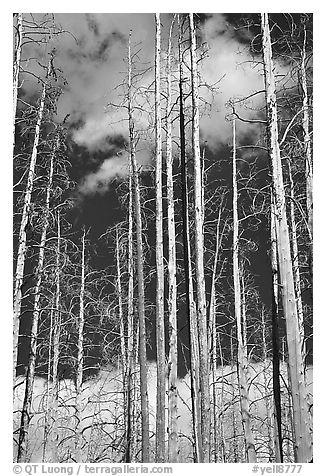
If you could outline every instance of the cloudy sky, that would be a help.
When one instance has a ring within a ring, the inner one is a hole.
[[[84,162],[77,165],[85,169],[78,176],[80,194],[85,195],[104,192],[113,177],[126,175],[128,170],[126,154],[123,139],[128,140],[128,134],[125,110],[107,106],[120,103],[122,91],[119,87],[126,77],[127,66],[126,61],[129,33],[131,33],[133,51],[139,50],[139,60],[148,66],[153,66],[155,41],[155,14],[57,13],[56,20],[68,33],[61,35],[57,43],[55,64],[63,70],[63,76],[68,80],[68,85],[59,102],[58,109],[59,120],[70,114],[70,122],[73,141],[86,152]],[[230,14],[200,14],[201,38],[206,47],[208,53],[200,65],[200,69],[203,86],[200,90],[201,97],[211,106],[210,114],[202,117],[201,124],[201,138],[212,150],[230,140],[231,123],[225,120],[227,112],[225,105],[232,97],[243,97],[263,88],[263,79],[260,67],[254,64],[247,48],[248,32],[244,30],[234,31],[233,24],[239,16]],[[168,32],[173,14],[161,14],[162,32],[162,75],[166,58]],[[149,102],[153,101],[153,67],[142,78],[140,85],[144,94],[148,93]],[[239,123],[238,138],[249,133],[254,141],[255,130],[253,126]],[[145,166],[150,164],[152,159],[150,151],[142,149],[138,154],[138,161]],[[263,95],[254,98],[249,107],[258,109]],[[246,110],[244,116],[257,116],[257,111]],[[206,85],[216,85],[214,98]],[[88,167],[96,155],[96,167]],[[144,118],[140,114],[137,121],[139,128]],[[75,157],[70,157],[73,167]],[[177,36],[177,24],[173,32]]]

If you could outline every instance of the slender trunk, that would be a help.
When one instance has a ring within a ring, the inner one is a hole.
[[[224,426],[224,396],[225,392],[224,377],[224,361],[221,343],[220,334],[221,333],[217,332],[217,337],[219,352],[221,372],[221,382],[220,405],[220,414],[218,423],[219,423],[220,430],[221,452],[221,456],[222,462],[226,462],[226,451],[225,447]]]
[[[169,419],[168,426],[169,430],[168,449],[168,461],[174,463],[178,462],[178,426],[177,422],[178,412],[177,381],[177,295],[176,272],[176,253],[175,230],[174,189],[173,191],[173,165],[172,142],[172,119],[171,96],[171,40],[172,32],[175,16],[174,17],[171,24],[169,35],[167,58],[167,93],[166,116],[166,163],[167,185],[168,219],[168,301],[169,335],[168,385],[168,399]]]
[[[195,306],[193,294],[193,290],[192,267],[190,249],[189,221],[188,208],[188,197],[187,174],[185,142],[185,125],[183,99],[183,78],[182,55],[181,47],[182,43],[181,26],[179,17],[178,16],[179,26],[179,66],[180,120],[180,156],[181,168],[182,190],[182,212],[183,248],[186,291],[186,312],[188,317],[189,327],[190,359],[191,396],[192,406],[192,419],[194,446],[194,462],[202,462],[203,458],[202,454],[201,431],[199,394],[199,367],[198,332],[195,320]]]
[[[55,285],[55,295],[54,318],[53,341],[53,353],[52,376],[52,409],[51,413],[52,419],[51,452],[52,458],[52,462],[59,463],[58,454],[58,416],[59,394],[59,376],[58,372],[59,368],[60,348],[61,320],[61,312],[60,307],[61,297],[60,274],[61,237],[61,223],[60,208],[57,213],[57,243],[56,262]]]
[[[47,359],[48,357],[47,368],[47,375],[46,394],[46,398],[44,424],[43,450],[42,455],[42,462],[47,462],[47,452],[49,439],[50,429],[50,402],[51,392],[50,388],[51,366],[52,357],[53,337],[53,327],[54,303],[52,303],[52,307],[50,313],[50,332],[48,348],[48,352]]]
[[[18,462],[24,462],[26,458],[28,430],[31,417],[31,410],[35,373],[37,349],[37,342],[39,321],[41,310],[41,290],[43,274],[45,251],[46,238],[49,225],[50,201],[52,188],[54,164],[54,160],[59,144],[59,136],[58,136],[50,159],[48,183],[47,185],[45,203],[44,218],[39,248],[39,253],[36,274],[36,281],[34,293],[34,301],[30,341],[30,346],[24,399],[22,411],[20,433],[19,432]]]
[[[82,450],[82,438],[83,440],[81,423],[82,413],[82,388],[84,364],[84,334],[85,312],[85,306],[84,302],[85,296],[85,241],[86,233],[84,227],[82,238],[81,268],[81,280],[79,298],[79,307],[78,330],[77,355],[76,385],[76,397],[75,408],[76,428],[75,459],[78,463],[82,462],[83,457]]]
[[[119,236],[118,227],[116,229],[116,266],[117,274],[116,285],[118,301],[118,313],[120,325],[120,346],[122,362],[123,380],[124,380],[126,365],[126,353],[125,334],[123,314],[122,290],[121,279],[120,251],[119,249],[120,245],[120,240]]]
[[[218,449],[217,434],[218,430],[217,407],[217,401],[218,401],[216,380],[217,378],[217,343],[216,320],[216,298],[215,291],[218,257],[220,242],[220,230],[221,207],[220,207],[217,226],[216,229],[216,243],[214,261],[212,277],[210,298],[209,311],[208,347],[211,358],[210,386],[212,394],[213,408],[211,413],[212,425],[212,442],[210,446],[214,448],[214,459],[216,463],[218,460]],[[212,450],[209,451],[212,455]]]
[[[241,303],[241,318],[243,341],[245,356],[248,365],[248,355],[247,334],[247,319],[246,296],[245,289],[244,274],[243,276],[244,272],[243,265],[239,271],[240,281]]]
[[[273,195],[271,195],[271,258],[272,280],[272,336],[273,358],[273,385],[275,432],[274,444],[275,446],[275,458],[276,462],[283,462],[282,437],[282,412],[281,395],[280,372],[280,345],[279,328],[278,283],[278,271],[277,248],[275,222],[275,213]]]
[[[140,374],[141,408],[142,430],[142,463],[149,462],[149,413],[148,404],[147,367],[146,344],[145,298],[144,287],[143,252],[141,207],[139,181],[139,175],[135,150],[134,127],[133,111],[131,87],[132,87],[132,66],[130,42],[129,36],[128,61],[129,66],[128,75],[128,105],[129,127],[130,152],[132,167],[134,190],[136,226],[137,256],[138,299],[139,338],[139,352]]]
[[[134,311],[133,307],[134,279],[133,254],[133,205],[132,182],[132,165],[130,161],[129,192],[128,228],[128,306],[127,327],[128,331],[127,344],[127,410],[126,449],[125,462],[132,462],[133,446],[133,435],[132,431],[133,425],[133,420],[134,406],[133,399],[134,361],[134,347],[133,343],[134,335]]]
[[[305,340],[304,317],[301,289],[301,283],[299,259],[299,253],[296,224],[295,213],[295,204],[294,185],[290,162],[288,162],[290,189],[290,212],[291,234],[292,255],[294,284],[297,308],[297,312],[298,318],[302,357],[304,369],[304,376],[306,384],[307,385],[306,370],[306,344]],[[310,429],[312,425],[312,418],[310,413],[308,410],[309,425]],[[310,397],[307,386],[307,400],[308,407],[310,407]]]
[[[122,366],[121,370],[122,380],[123,402],[123,426],[125,438],[127,441],[127,435],[128,405],[127,372],[127,353],[126,348],[125,327],[123,309],[121,275],[120,252],[120,240],[118,227],[116,227],[116,269],[117,273],[116,278],[116,286],[118,301],[118,315],[120,326],[120,342],[121,360]],[[127,446],[125,441],[124,448],[128,447]]]
[[[18,354],[19,332],[20,319],[22,300],[23,299],[22,292],[24,273],[25,261],[27,249],[27,236],[26,231],[29,218],[35,171],[37,159],[41,125],[43,117],[45,103],[47,79],[50,73],[51,59],[49,59],[47,74],[43,85],[34,137],[34,140],[32,152],[29,168],[23,208],[19,233],[19,240],[16,265],[14,292],[13,317],[13,376],[15,381]]]
[[[296,298],[298,319],[302,353],[303,362],[305,362],[306,351],[305,350],[304,316],[301,292],[301,281],[300,277],[299,256],[296,225],[295,214],[295,207],[294,184],[292,176],[291,166],[288,162],[289,177],[290,187],[290,212],[291,234],[292,253],[293,271],[294,285]]]
[[[160,66],[161,52],[161,35],[160,14],[155,14],[156,26],[155,80],[155,131],[156,153],[156,171],[155,180],[156,202],[156,273],[157,277],[156,292],[156,336],[157,358],[157,381],[156,404],[156,462],[165,462],[165,392],[165,340],[164,317],[164,272],[163,249],[163,209],[162,186],[162,166],[161,105],[161,81],[160,74],[161,70]]]
[[[266,418],[267,426],[266,424],[267,432],[267,442],[268,446],[269,462],[273,462],[274,451],[273,450],[273,439],[275,443],[275,440],[272,430],[274,426],[274,421],[270,403],[271,400],[269,394],[269,377],[267,373],[269,365],[268,359],[268,355],[266,333],[266,327],[265,312],[263,307],[261,314],[262,336],[263,365],[263,375],[265,396]],[[275,451],[275,455],[278,460],[277,451]]]
[[[235,410],[235,390],[237,385],[234,376],[236,372],[234,369],[234,355],[233,332],[233,326],[230,333],[230,353],[231,365],[230,363],[231,371],[231,390],[232,412],[232,425],[233,447],[233,453],[234,463],[239,462],[239,455],[238,450],[239,450],[237,442],[238,435],[237,434],[237,422]]]
[[[218,462],[218,432],[219,424],[217,415],[218,409],[217,374],[217,340],[215,306],[215,284],[212,283],[211,297],[210,302],[209,336],[211,340],[211,346],[209,346],[210,352],[210,383],[212,407],[211,412],[211,424],[210,445],[210,454],[213,462]]]
[[[251,429],[249,407],[248,370],[246,339],[246,331],[242,329],[243,320],[241,314],[241,290],[239,264],[239,232],[238,209],[237,171],[236,160],[235,117],[233,120],[233,269],[234,291],[234,301],[235,317],[237,329],[238,353],[238,371],[239,379],[240,401],[241,413],[244,430],[244,434],[247,460],[250,464],[256,462],[256,454],[253,437]]]
[[[219,254],[220,242],[220,226],[222,207],[222,203],[219,210],[218,219],[216,229],[216,241],[214,259],[212,278],[211,287],[210,301],[209,306],[209,318],[208,323],[209,321],[208,342],[208,349],[210,353],[212,350],[212,345],[214,345],[214,342],[212,342],[212,338],[213,332],[215,326],[214,322],[215,310],[215,293],[216,279],[218,259]]]
[[[287,340],[289,356],[289,365],[294,424],[295,454],[295,462],[309,462],[312,458],[312,441],[309,426],[309,418],[307,400],[307,394],[304,376],[304,367],[301,350],[301,342],[295,297],[295,293],[290,246],[289,233],[286,212],[284,187],[280,151],[278,139],[277,108],[275,82],[273,70],[272,51],[268,19],[268,14],[262,14],[263,48],[263,53],[265,80],[269,154],[272,166],[273,184],[273,191],[275,199],[276,223],[276,232],[280,277],[282,292],[283,307],[286,323]]]
[[[313,191],[312,193],[313,185],[313,173],[312,152],[311,139],[309,131],[309,110],[308,93],[306,71],[306,27],[304,24],[304,40],[301,61],[301,70],[302,102],[303,107],[302,122],[305,156],[306,193],[306,201],[308,220],[308,226],[310,235],[310,239],[312,239],[313,233]]]
[[[284,410],[283,414],[284,426],[284,433],[283,431],[285,445],[284,452],[284,461],[289,462],[293,461],[293,452],[294,448],[293,433],[293,424],[292,409],[290,389],[289,390],[290,380],[288,363],[286,360],[286,338],[282,338],[282,365],[281,367],[283,375],[283,381],[287,380],[287,386],[284,382],[284,398],[282,403]]]
[[[23,14],[18,12],[17,17],[17,24],[15,40],[14,62],[13,69],[13,118],[14,122],[13,127],[13,144],[15,147],[15,125],[17,106],[18,96],[19,82],[20,64],[22,48],[23,32]]]
[[[203,222],[202,180],[199,135],[199,109],[197,59],[196,50],[196,33],[193,18],[193,14],[189,14],[190,37],[192,102],[192,143],[194,162],[194,191],[195,195],[194,199],[195,209],[195,252],[196,274],[197,306],[197,317],[199,348],[200,385],[201,407],[201,426],[202,442],[203,462],[209,462],[210,409],[209,392],[208,361],[207,330],[206,302],[205,287],[204,264],[204,245]]]

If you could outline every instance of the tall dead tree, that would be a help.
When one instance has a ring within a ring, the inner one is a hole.
[[[43,223],[39,248],[39,252],[36,273],[36,282],[34,292],[34,300],[30,340],[30,345],[28,362],[24,398],[22,411],[21,422],[19,437],[18,454],[17,458],[18,462],[24,462],[27,456],[26,452],[27,438],[29,426],[34,384],[37,350],[37,343],[39,322],[41,311],[41,288],[43,275],[47,234],[50,222],[50,202],[52,190],[55,157],[60,144],[60,136],[58,131],[50,158],[48,181],[46,188],[46,193],[45,202]]]
[[[174,15],[169,31],[166,72],[167,76],[166,126],[166,163],[167,185],[168,229],[168,308],[169,330],[169,347],[168,370],[168,426],[169,430],[168,439],[168,461],[174,463],[178,462],[178,406],[177,383],[177,361],[178,357],[177,346],[177,294],[176,271],[176,256],[175,223],[174,193],[173,184],[173,163],[172,140],[171,71],[171,45],[173,25],[175,20]]]
[[[202,451],[201,430],[199,391],[199,360],[198,337],[198,330],[196,320],[196,314],[193,287],[193,277],[190,244],[189,207],[187,169],[186,156],[185,123],[183,89],[183,81],[184,83],[183,71],[182,28],[180,18],[178,15],[179,33],[179,104],[180,108],[179,113],[180,117],[179,121],[180,129],[180,156],[181,170],[182,192],[182,222],[183,252],[186,298],[186,309],[189,325],[190,365],[191,394],[192,408],[192,419],[193,437],[194,443],[193,447],[194,451],[194,461],[199,463],[203,461]]]
[[[273,408],[273,403],[271,406],[271,401],[269,389],[269,380],[268,371],[269,363],[267,343],[267,327],[266,325],[265,310],[263,306],[261,310],[262,346],[263,370],[263,377],[265,397],[266,420],[267,441],[267,445],[269,457],[269,461],[273,461],[273,457],[279,461],[278,454],[279,449],[277,443],[278,443],[275,433],[274,435],[275,424]]]
[[[233,127],[233,219],[233,272],[234,294],[234,306],[238,346],[238,373],[239,379],[240,401],[241,414],[244,431],[245,446],[247,459],[249,463],[253,463],[257,461],[253,435],[251,428],[249,405],[248,367],[248,363],[246,339],[246,332],[243,328],[242,304],[241,291],[239,261],[239,230],[238,207],[237,167],[236,160],[236,135],[235,126],[236,120],[234,116],[232,123]]]
[[[224,367],[224,360],[220,336],[220,332],[217,332],[217,339],[219,351],[219,355],[221,372],[221,380],[220,403],[220,411],[219,418],[217,423],[219,430],[220,450],[221,458],[222,462],[226,462],[226,449],[225,434],[224,419],[225,397],[225,390]]]
[[[57,419],[59,402],[59,369],[60,347],[61,323],[61,267],[60,263],[61,251],[61,214],[60,207],[57,211],[57,239],[56,252],[55,275],[55,286],[54,309],[53,343],[52,381],[51,404],[51,421],[52,423],[50,443],[51,461],[54,462],[58,462],[58,417]]]
[[[39,104],[35,129],[33,147],[29,166],[22,213],[18,241],[18,247],[16,263],[13,308],[13,376],[15,380],[18,354],[19,332],[21,308],[23,296],[22,291],[26,255],[27,251],[27,226],[30,216],[30,212],[36,165],[38,154],[38,150],[40,138],[40,133],[45,105],[48,79],[51,71],[53,58],[50,54],[47,70],[46,77],[43,83],[42,91]]]
[[[217,416],[218,407],[217,406],[218,399],[217,382],[218,375],[217,354],[217,346],[218,344],[216,316],[216,279],[218,259],[220,244],[220,223],[222,206],[220,207],[216,231],[216,243],[213,268],[211,288],[209,308],[209,323],[208,327],[209,331],[208,338],[208,347],[210,355],[210,386],[212,397],[213,407],[211,411],[212,429],[211,440],[211,455],[214,455],[214,462],[218,462],[218,434],[219,422]]]
[[[120,253],[120,241],[119,230],[116,226],[115,246],[116,245],[115,249],[116,267],[117,274],[116,279],[116,284],[118,303],[118,312],[120,327],[120,344],[122,365],[123,385],[125,391],[125,381],[126,359],[126,354],[125,331],[124,320],[123,307],[122,284],[121,274]]]
[[[134,435],[132,431],[133,427],[133,412],[134,408],[133,395],[134,369],[134,308],[133,304],[134,296],[134,275],[133,252],[133,201],[132,178],[132,165],[130,160],[129,169],[129,187],[128,224],[128,299],[127,322],[127,360],[126,364],[127,396],[127,405],[126,412],[127,416],[126,427],[126,443],[125,462],[131,462],[132,460]]]
[[[307,30],[305,22],[303,22],[303,30],[304,36],[302,50],[300,69],[300,75],[302,91],[302,106],[303,110],[302,119],[303,136],[304,140],[305,164],[306,188],[306,201],[308,220],[308,226],[311,240],[313,235],[313,174],[312,151],[309,121],[310,114],[309,113],[309,102],[307,81],[306,68],[306,61],[307,57],[306,52],[307,34]]]
[[[137,257],[137,276],[138,298],[139,341],[140,386],[141,401],[142,439],[142,462],[149,462],[149,418],[148,399],[147,370],[146,337],[145,300],[143,258],[144,260],[143,249],[142,223],[138,165],[136,160],[135,137],[132,96],[132,67],[131,44],[131,34],[129,35],[128,58],[128,112],[129,134],[130,153],[132,168],[133,185],[134,195],[134,204],[136,227]]]
[[[156,154],[155,172],[156,214],[156,274],[157,278],[156,289],[156,335],[157,357],[157,382],[156,405],[156,462],[165,462],[165,396],[166,392],[165,387],[165,341],[164,318],[164,272],[163,249],[163,210],[162,187],[162,133],[161,104],[161,35],[160,14],[155,14],[156,27],[155,76],[155,132]]]
[[[295,458],[296,462],[309,462],[312,458],[312,442],[309,424],[309,417],[307,401],[307,393],[304,376],[304,368],[301,350],[301,342],[296,304],[288,225],[287,220],[282,167],[278,135],[278,120],[275,82],[268,14],[263,13],[261,17],[262,23],[263,54],[266,100],[268,145],[270,160],[272,168],[272,175],[273,193],[275,201],[275,222],[279,269],[283,308],[285,318],[289,359],[290,384],[293,406],[293,413]]]
[[[82,441],[83,439],[81,422],[82,408],[82,388],[84,368],[84,336],[85,314],[85,244],[86,232],[84,227],[82,236],[81,265],[80,287],[79,296],[79,315],[77,323],[77,329],[78,333],[77,342],[77,358],[76,381],[75,419],[76,421],[75,433],[76,431],[75,450],[75,458],[76,462],[82,462],[83,457],[82,454]]]
[[[301,290],[300,267],[299,262],[299,253],[297,231],[297,226],[295,216],[295,206],[294,183],[292,175],[291,165],[288,161],[289,192],[290,200],[289,208],[289,212],[291,229],[291,246],[292,250],[293,272],[294,283],[298,317],[300,337],[301,339],[301,345],[303,361],[305,364],[305,358],[306,354],[305,347],[304,316]]]
[[[277,247],[275,221],[275,211],[273,194],[271,194],[271,259],[272,281],[272,350],[273,372],[273,387],[274,409],[274,436],[275,458],[276,462],[283,462],[282,425],[281,387],[280,380],[280,346],[279,323],[279,309],[278,270]]]
[[[191,70],[192,119],[192,143],[194,166],[194,194],[195,216],[195,255],[196,277],[197,305],[197,318],[199,349],[200,389],[201,405],[201,428],[202,442],[203,462],[209,462],[210,409],[208,366],[207,324],[206,307],[205,278],[204,271],[204,248],[202,186],[202,172],[200,152],[199,131],[199,101],[197,60],[196,45],[196,32],[194,24],[193,14],[189,14],[190,42]]]
[[[118,311],[120,331],[120,339],[121,367],[123,395],[123,424],[125,435],[126,440],[127,438],[127,432],[128,410],[128,389],[127,384],[128,374],[127,363],[128,357],[126,345],[125,326],[123,307],[122,280],[122,274],[120,256],[121,242],[121,238],[119,232],[119,227],[116,225],[115,244],[116,272],[116,287],[118,303]],[[127,441],[125,441],[124,447],[127,448]]]

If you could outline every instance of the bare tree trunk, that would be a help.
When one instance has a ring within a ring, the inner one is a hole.
[[[279,297],[278,286],[278,271],[277,248],[275,222],[275,210],[273,194],[271,194],[271,258],[272,280],[272,336],[273,358],[273,386],[275,431],[274,446],[275,444],[275,458],[276,462],[283,462],[282,435],[282,417],[281,396],[280,373],[280,357],[279,316],[278,295]]]
[[[48,64],[47,74],[43,86],[38,113],[36,126],[35,130],[33,148],[29,168],[23,208],[19,234],[19,242],[17,256],[15,276],[14,296],[13,315],[13,376],[15,381],[18,352],[20,316],[22,300],[22,289],[24,274],[25,259],[27,250],[27,241],[26,230],[30,212],[32,190],[33,192],[34,177],[39,145],[40,131],[45,103],[47,79],[49,75],[51,66],[51,57]]]
[[[170,27],[168,44],[167,61],[167,93],[166,116],[166,163],[167,185],[168,219],[168,269],[169,273],[168,280],[168,305],[169,327],[169,349],[168,372],[168,401],[169,417],[168,426],[169,430],[168,449],[168,461],[174,463],[178,463],[178,425],[177,421],[178,413],[177,380],[177,360],[178,356],[177,349],[177,296],[176,273],[176,256],[174,204],[173,175],[172,133],[171,83],[171,40],[172,32],[175,16],[174,16]]]
[[[218,400],[216,380],[217,380],[217,343],[216,320],[216,295],[215,291],[217,267],[220,242],[220,220],[222,207],[220,207],[216,231],[216,243],[213,269],[211,287],[209,310],[208,349],[211,357],[210,380],[210,386],[212,394],[213,408],[211,412],[212,427],[212,431],[210,447],[210,453],[212,456],[212,446],[214,449],[214,461],[218,462],[218,444],[217,440],[219,423],[217,417],[217,404]]]
[[[161,80],[160,75],[161,69],[160,65],[161,55],[161,35],[160,14],[155,14],[156,26],[156,33],[155,74],[155,131],[156,153],[156,173],[155,180],[156,202],[156,272],[157,276],[156,295],[156,336],[157,358],[157,381],[156,404],[156,462],[165,462],[165,392],[165,340],[164,317],[164,272],[163,249],[163,219],[162,186],[162,141],[161,130],[162,126],[161,113]]]
[[[142,463],[149,462],[149,420],[148,397],[147,374],[146,337],[145,305],[144,282],[143,259],[142,224],[138,168],[136,160],[135,147],[133,110],[131,89],[132,85],[132,62],[130,44],[130,37],[129,37],[128,60],[129,67],[128,74],[128,105],[129,127],[130,150],[133,178],[135,206],[136,229],[137,249],[137,267],[138,289],[138,308],[139,330],[139,351],[140,373],[141,407],[142,429]]]
[[[221,456],[222,462],[226,462],[226,451],[225,447],[224,426],[224,396],[225,392],[224,371],[224,361],[221,343],[220,334],[221,333],[217,332],[217,338],[221,368],[221,382],[220,405],[220,414],[218,423],[220,428],[220,438],[221,452]]]
[[[122,362],[123,380],[123,388],[125,388],[125,383],[124,381],[126,365],[126,353],[125,334],[123,312],[122,292],[121,277],[120,252],[119,253],[120,243],[120,239],[118,229],[116,226],[116,264],[117,274],[116,285],[118,301],[118,313],[120,325],[120,345]]]
[[[291,390],[293,404],[295,447],[295,462],[309,462],[312,458],[312,442],[309,427],[309,418],[307,400],[307,394],[304,376],[304,368],[301,351],[301,343],[295,296],[289,235],[286,212],[282,167],[278,137],[277,112],[275,81],[273,72],[272,51],[268,19],[268,14],[262,14],[263,49],[263,53],[266,93],[268,136],[268,144],[273,176],[273,191],[275,199],[276,223],[276,231],[280,277],[282,293],[283,306],[286,324]]]
[[[267,441],[268,447],[269,461],[272,462],[275,453],[275,459],[278,459],[277,453],[277,449],[273,450],[273,441],[275,446],[276,437],[273,433],[274,424],[274,420],[272,410],[270,394],[269,389],[269,377],[267,371],[269,366],[266,333],[266,328],[265,311],[262,307],[261,314],[262,336],[263,365],[263,374],[265,397],[266,417]]]
[[[248,369],[246,339],[246,332],[242,332],[241,293],[239,262],[239,231],[238,208],[237,172],[236,159],[235,117],[233,120],[233,269],[234,291],[234,300],[235,317],[237,329],[238,353],[238,371],[239,379],[240,401],[241,413],[244,430],[244,435],[247,459],[250,464],[256,462],[256,454],[250,421],[249,404]]]
[[[128,410],[128,395],[127,380],[128,376],[127,361],[128,357],[126,348],[125,327],[123,308],[123,306],[121,276],[120,253],[120,243],[119,230],[117,225],[116,230],[116,269],[117,273],[116,278],[116,286],[118,301],[118,312],[120,327],[120,345],[122,369],[121,370],[122,380],[123,402],[123,425],[125,438],[125,442],[124,448],[126,448],[127,432]]]
[[[215,283],[212,283],[212,290],[210,302],[210,312],[209,335],[211,342],[211,346],[209,346],[210,352],[210,386],[212,407],[211,410],[211,423],[210,446],[210,454],[212,462],[218,462],[218,437],[219,421],[217,416],[218,410],[217,374],[217,334],[216,330],[215,299]]]
[[[209,389],[208,366],[207,325],[205,284],[204,267],[204,249],[203,218],[202,187],[202,180],[200,150],[199,137],[199,110],[197,60],[196,49],[196,33],[193,18],[193,14],[189,14],[190,38],[191,66],[192,104],[192,142],[194,162],[195,220],[195,249],[197,304],[197,319],[199,343],[200,390],[201,402],[201,426],[202,442],[203,462],[209,462],[210,410]]]
[[[214,330],[214,327],[216,331],[215,318],[215,293],[216,279],[218,259],[220,244],[220,221],[221,219],[222,205],[219,210],[218,220],[216,228],[216,242],[214,260],[212,277],[210,298],[209,309],[209,321],[208,344],[208,348],[211,353],[212,351],[212,347],[214,344],[213,334]]]
[[[215,279],[217,263],[219,236],[219,224],[218,222],[216,237],[216,246],[212,279],[209,312],[208,348],[210,355],[210,379],[211,399],[214,407],[211,410],[211,425],[212,431],[210,437],[210,453],[211,457],[214,457],[214,462],[217,462],[218,451],[217,436],[218,427],[217,412],[217,388],[216,384],[217,374],[217,343],[216,326],[215,285]]]
[[[52,355],[53,339],[53,329],[54,325],[53,321],[54,309],[53,310],[54,304],[53,303],[50,313],[50,332],[48,348],[47,376],[46,391],[46,402],[45,407],[44,426],[43,447],[42,458],[42,462],[47,462],[47,452],[49,440],[50,430],[50,402],[51,392],[50,388],[51,366]]]
[[[82,462],[82,438],[83,440],[81,423],[82,413],[82,391],[84,359],[84,338],[85,306],[84,302],[85,294],[85,242],[86,232],[84,227],[82,238],[81,270],[81,280],[79,298],[79,308],[78,331],[77,354],[76,388],[75,416],[76,422],[76,426],[75,430],[76,434],[75,451],[75,459],[77,463]]]
[[[17,17],[17,23],[15,41],[14,61],[13,68],[13,118],[14,122],[13,127],[13,145],[15,145],[15,124],[17,107],[18,95],[19,82],[20,64],[22,48],[23,32],[23,14],[18,12]]]
[[[301,71],[302,101],[303,108],[302,123],[304,138],[305,159],[306,191],[306,201],[308,220],[308,226],[310,234],[312,240],[313,232],[313,173],[312,152],[311,141],[309,130],[309,112],[308,93],[306,71],[306,27],[304,24],[304,40],[301,61]]]
[[[305,345],[304,318],[301,291],[300,267],[299,266],[299,253],[298,246],[296,225],[295,214],[295,206],[294,185],[290,163],[288,162],[289,177],[290,187],[290,212],[291,234],[292,253],[293,271],[294,283],[297,307],[298,320],[299,324],[299,328],[301,343],[302,357],[304,363],[306,354]]]
[[[49,173],[45,203],[44,218],[39,248],[39,253],[36,274],[36,281],[34,293],[34,301],[32,321],[30,341],[30,346],[24,398],[22,411],[21,422],[19,437],[18,456],[17,458],[18,462],[24,462],[27,456],[26,451],[28,433],[31,416],[31,410],[36,362],[37,346],[38,328],[41,309],[40,305],[41,301],[41,288],[43,275],[45,248],[47,233],[49,225],[50,205],[50,201],[52,188],[54,164],[54,160],[59,144],[59,136],[58,136],[51,155],[49,169]]]
[[[57,245],[56,262],[55,285],[55,295],[54,318],[53,341],[53,353],[52,376],[52,407],[51,411],[52,421],[51,450],[52,462],[58,463],[58,415],[59,393],[59,378],[58,371],[59,367],[60,347],[61,321],[61,315],[60,304],[61,300],[60,277],[60,267],[61,245],[61,221],[60,208],[57,212]]]
[[[178,15],[179,29],[179,66],[180,120],[180,156],[182,184],[182,210],[184,263],[186,290],[186,308],[189,324],[190,362],[191,395],[192,405],[192,419],[194,446],[194,462],[203,462],[202,449],[199,393],[199,364],[198,331],[195,319],[195,306],[193,292],[192,265],[191,261],[189,227],[187,172],[185,146],[185,125],[183,103],[183,78],[182,55],[181,44],[182,46],[182,39],[180,19]]]
[[[234,366],[234,354],[233,331],[233,326],[230,333],[230,353],[231,365],[230,363],[231,371],[231,388],[232,410],[232,424],[233,446],[233,458],[235,463],[239,462],[239,450],[237,440],[237,423],[235,409],[235,396],[236,382],[234,378],[235,373]]]
[[[133,204],[132,181],[132,165],[130,161],[129,192],[128,228],[128,306],[127,327],[128,331],[127,346],[127,411],[126,447],[125,462],[132,462],[133,446],[133,435],[132,431],[133,425],[133,415],[134,411],[133,394],[134,366],[134,347],[133,343],[134,335],[134,310],[133,306],[134,292],[134,276],[133,253]]]

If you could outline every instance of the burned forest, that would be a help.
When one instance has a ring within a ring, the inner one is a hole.
[[[13,163],[14,190],[13,225],[13,460],[18,463],[312,463],[313,358],[312,279],[313,202],[312,125],[313,14],[304,13],[206,13],[129,13],[16,13],[13,17]]]

